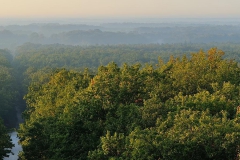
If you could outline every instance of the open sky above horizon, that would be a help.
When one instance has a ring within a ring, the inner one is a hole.
[[[1,4],[0,11],[0,18],[86,18],[99,17],[101,18],[106,17],[111,18],[118,17],[129,18],[127,17],[136,18],[141,17],[148,18],[146,17],[161,18],[194,18],[198,17],[203,18],[240,18],[240,0],[172,0],[123,0],[119,1],[113,0],[20,0],[0,0]]]

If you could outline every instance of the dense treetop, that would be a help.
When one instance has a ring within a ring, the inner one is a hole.
[[[161,60],[155,65],[148,64],[144,65],[138,64],[129,65],[125,63],[120,68],[116,63],[112,62],[107,65],[101,65],[93,76],[87,69],[82,72],[63,69],[59,69],[38,75],[38,79],[31,84],[25,97],[28,106],[24,113],[25,121],[20,127],[19,134],[23,150],[21,154],[21,159],[111,159],[183,159],[236,159],[239,153],[240,136],[239,115],[236,110],[239,103],[240,83],[239,79],[240,69],[234,60],[223,59],[224,52],[213,47],[207,52],[201,51],[194,53],[190,56],[182,56],[178,58],[171,57],[167,62]]]

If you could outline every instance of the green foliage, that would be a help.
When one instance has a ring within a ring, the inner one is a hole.
[[[4,157],[8,157],[7,153],[8,154],[11,153],[11,149],[14,145],[11,142],[11,140],[7,130],[3,123],[2,119],[0,117],[0,156],[2,160]]]
[[[103,154],[111,157],[113,157],[109,159],[116,159],[121,156],[122,153],[126,150],[125,145],[125,136],[122,134],[118,134],[116,133],[112,136],[111,137],[110,132],[107,132],[106,136],[101,138]]]
[[[58,155],[61,159],[69,158],[68,156],[72,157],[77,148],[69,147],[73,145],[72,141],[80,138],[80,140],[87,140],[83,136],[79,137],[77,136],[71,137],[81,131],[81,119],[69,119],[75,116],[76,108],[75,108],[77,104],[74,100],[77,94],[77,92],[82,90],[87,87],[90,80],[87,70],[83,75],[77,74],[79,73],[68,71],[64,69],[55,71],[50,78],[46,83],[35,83],[29,87],[29,92],[26,96],[28,107],[24,114],[26,122],[20,126],[19,134],[24,152],[21,156],[28,159],[46,159],[53,158]],[[60,148],[59,141],[64,147]],[[78,147],[79,152],[81,153],[81,151]],[[78,128],[74,130],[76,126]],[[62,154],[64,151],[65,155]]]
[[[8,126],[8,127],[12,127],[16,125],[15,123],[16,117],[14,114],[14,107],[16,99],[16,97],[18,93],[15,83],[16,82],[14,76],[13,69],[11,66],[12,57],[9,51],[4,50],[0,50],[0,117],[4,120],[4,124]]]
[[[208,109],[212,115],[214,115],[222,111],[223,110],[227,111],[229,115],[228,116],[232,118],[235,116],[236,107],[238,103],[237,104],[237,99],[232,99],[225,96],[223,92],[220,92],[218,91],[212,94],[211,94],[207,91],[203,91],[193,95],[189,95],[183,96],[181,92],[176,96],[172,99],[169,99],[166,103],[170,110],[178,110],[187,109],[189,108],[193,110],[204,111]],[[238,90],[237,94],[235,94],[236,96],[239,92]]]
[[[115,109],[113,113],[113,110],[109,111],[107,115],[106,114],[105,130],[112,131],[120,133],[129,134],[135,128],[140,126],[141,124],[141,113],[139,109],[139,107],[134,104],[130,104],[132,105],[128,105],[124,106],[125,105],[116,106],[116,111]]]
[[[233,159],[237,156],[238,152],[239,138],[239,124],[234,121],[227,118],[227,112],[222,112],[221,114],[214,116],[210,115],[208,111],[207,112],[203,112],[187,110],[183,110],[175,115],[170,113],[165,121],[161,122],[161,120],[158,121],[156,128],[158,134],[156,138],[160,140],[156,146],[160,148],[163,159],[229,159]]]
[[[224,60],[223,61],[222,57],[225,53],[220,50],[215,49],[217,48],[211,48],[206,55],[202,50],[198,53],[193,54],[189,60],[184,56],[181,60],[178,58],[171,60],[172,66],[170,76],[173,81],[172,87],[174,87],[176,91],[181,92],[185,95],[198,93],[198,91],[205,90],[212,92],[211,83],[219,83],[221,86],[224,82],[228,82],[239,85],[239,79],[238,77],[239,73],[239,69],[236,62]]]
[[[235,159],[238,153],[239,145],[240,128],[238,123],[234,120],[227,119],[226,112],[213,116],[208,111],[204,112],[187,110],[182,110],[178,113],[169,113],[166,119],[164,120],[160,118],[157,122],[156,127],[152,128],[147,128],[143,130],[136,129],[127,136],[115,133],[112,137],[108,132],[106,136],[101,138],[101,148],[89,154],[90,159],[147,159],[151,160],[158,159],[175,160],[179,159],[183,160],[190,159],[198,160],[196,159],[223,160],[228,159],[230,160]]]
[[[25,97],[27,104],[27,108],[24,114],[25,121],[20,127],[19,131],[20,141],[23,147],[21,158],[30,159],[138,159],[147,159],[151,160],[160,159],[233,159],[238,156],[239,144],[239,120],[236,110],[239,103],[239,77],[240,69],[235,61],[223,60],[223,52],[214,48],[205,53],[202,51],[195,53],[189,58],[185,56],[178,58],[171,57],[166,64],[160,58],[157,65],[146,64],[144,67],[139,64],[132,65],[124,64],[120,67],[115,63],[110,63],[106,66],[99,66],[97,73],[93,76],[86,70],[82,72],[60,69],[51,71],[47,69],[28,68],[26,73],[32,82]]]

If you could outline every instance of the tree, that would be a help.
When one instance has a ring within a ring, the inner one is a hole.
[[[6,128],[3,124],[3,122],[1,118],[0,121],[0,156],[2,160],[4,157],[8,157],[8,154],[11,153],[11,148],[15,145],[13,144],[12,143],[10,137]]]
[[[67,159],[73,156],[74,158],[74,153],[76,153],[76,149],[80,149],[73,146],[80,141],[76,141],[76,143],[71,143],[76,138],[80,138],[85,141],[87,138],[73,136],[79,131],[78,129],[82,127],[81,123],[81,119],[75,119],[75,113],[80,110],[75,110],[77,105],[79,106],[78,100],[76,98],[79,93],[87,87],[90,81],[90,78],[87,71],[85,73],[81,74],[72,71],[68,71],[64,69],[54,71],[51,76],[43,81],[39,83],[35,82],[29,88],[29,92],[26,96],[28,106],[24,114],[25,121],[23,125],[22,123],[18,132],[23,149],[23,153],[21,154],[21,158],[30,159],[47,159],[56,157],[57,155],[63,159]],[[81,150],[77,155],[82,154]],[[66,153],[61,155],[64,151]]]

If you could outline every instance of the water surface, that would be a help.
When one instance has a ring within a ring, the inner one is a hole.
[[[13,147],[11,151],[14,153],[12,155],[10,152],[9,157],[6,157],[2,160],[18,160],[18,154],[21,150],[22,152],[22,148],[20,144],[18,144],[19,138],[17,136],[17,132],[15,131],[11,133],[10,134],[12,141],[12,143],[16,146],[14,147]]]

